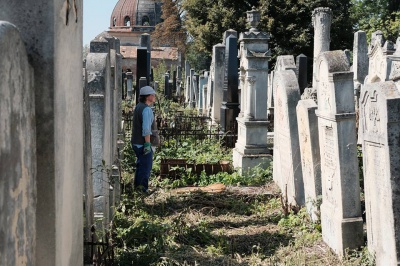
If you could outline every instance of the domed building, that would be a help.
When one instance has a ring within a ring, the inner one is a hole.
[[[151,34],[155,30],[155,26],[162,21],[161,17],[162,11],[162,4],[161,0],[119,0],[114,8],[110,18],[110,26],[107,32],[110,35],[119,39],[121,54],[123,57],[123,69],[125,72],[128,68],[134,73],[136,73],[136,65],[137,49],[140,45],[141,34]],[[176,47],[151,47],[151,66],[155,67],[162,61],[171,69],[181,63],[180,55]]]

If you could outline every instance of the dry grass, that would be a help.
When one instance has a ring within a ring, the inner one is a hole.
[[[130,211],[125,211],[125,216],[132,222],[139,218],[158,225],[153,228],[164,228],[160,234],[156,234],[143,238],[143,229],[139,230],[142,235],[136,242],[132,242],[119,250],[120,265],[254,265],[373,265],[363,262],[365,256],[361,258],[361,253],[353,253],[342,259],[338,258],[321,239],[321,235],[316,226],[310,223],[303,211],[296,215],[292,214],[288,216],[283,215],[279,192],[275,185],[269,184],[268,186],[247,188],[232,187],[220,193],[207,193],[197,192],[185,194],[177,194],[167,190],[159,189],[149,196],[135,196],[136,204]],[[155,245],[155,238],[162,239],[161,244]]]

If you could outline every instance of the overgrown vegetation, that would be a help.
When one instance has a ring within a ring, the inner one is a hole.
[[[223,159],[231,159],[231,150],[223,148],[218,138],[199,142],[189,138],[179,144],[166,142],[155,154],[155,158],[150,185],[153,192],[150,196],[132,189],[135,157],[129,143],[130,135],[129,130],[126,135],[126,145],[124,149],[124,159],[121,163],[123,170],[123,192],[121,204],[117,208],[113,226],[113,239],[115,246],[117,265],[374,265],[374,261],[365,248],[358,250],[348,251],[342,259],[335,255],[322,240],[320,224],[311,222],[305,209],[289,209],[283,206],[279,189],[272,183],[272,167],[256,167],[248,171],[222,172],[212,175],[201,174],[197,175],[183,168],[173,169],[179,172],[179,178],[160,178],[160,161],[164,158],[184,158],[191,162],[211,162]],[[199,192],[181,193],[176,188],[187,186],[206,186],[222,182],[226,189],[218,193],[209,193]],[[162,101],[159,109],[167,116],[182,107],[170,102]]]

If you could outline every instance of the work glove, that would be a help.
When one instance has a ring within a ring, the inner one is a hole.
[[[150,153],[151,151],[151,143],[149,142],[145,142],[144,144],[144,148],[143,155],[146,155]]]

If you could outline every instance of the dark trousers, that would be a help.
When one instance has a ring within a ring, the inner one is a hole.
[[[153,151],[146,155],[143,154],[143,151],[144,147],[139,148],[134,145],[132,145],[132,147],[136,155],[137,159],[136,164],[136,168],[134,182],[134,186],[135,188],[142,187],[142,189],[145,193],[148,189],[148,185],[151,171],[153,162]]]

